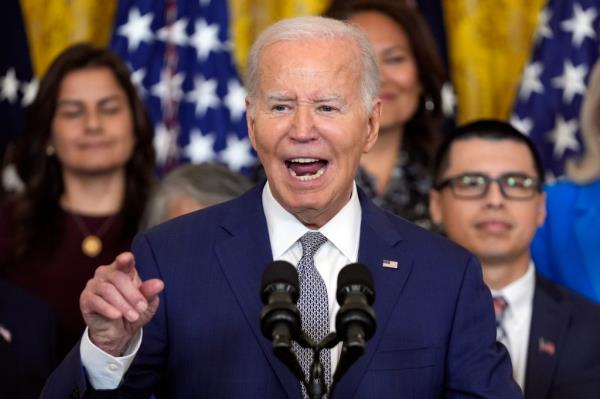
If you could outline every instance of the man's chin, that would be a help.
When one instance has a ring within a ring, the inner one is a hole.
[[[496,248],[492,250],[483,251],[476,255],[480,260],[483,264],[491,266],[500,265],[505,265],[513,261],[514,255],[507,251],[503,251]]]

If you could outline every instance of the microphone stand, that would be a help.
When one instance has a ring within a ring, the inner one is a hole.
[[[313,360],[308,378],[303,380],[309,399],[322,399],[327,393],[327,387],[324,376],[323,367],[320,360],[320,354],[323,349],[332,349],[339,341],[336,332],[331,332],[318,343],[314,342],[311,338],[302,331],[298,343],[304,348],[311,348],[313,351]]]
[[[298,298],[298,285],[297,276],[291,264],[279,261],[270,265],[263,275],[261,300],[266,304],[261,313],[261,329],[264,336],[272,341],[274,355],[284,363],[305,388],[309,399],[322,399],[329,392],[329,399],[333,396],[333,391],[337,383],[353,364],[364,352],[366,341],[371,338],[375,330],[375,313],[371,307],[374,297],[372,278],[366,266],[359,264],[350,264],[343,268],[338,277],[338,286],[342,287],[337,294],[337,299],[341,306],[336,317],[336,329],[341,333],[331,332],[317,343],[301,329],[300,314],[295,304]],[[331,387],[327,386],[320,358],[320,354],[323,349],[331,349],[343,340],[340,358],[333,376]],[[293,349],[292,340],[295,340],[303,348],[312,350],[313,358],[308,377],[304,372]],[[277,284],[280,272],[273,272],[273,266],[282,267],[284,279]]]
[[[364,353],[364,340],[362,345],[357,344],[350,341],[348,342],[344,342],[340,339],[336,337],[336,342],[331,347],[335,346],[339,342],[343,342],[340,357],[334,374],[332,380],[332,385],[330,389],[330,394],[329,399],[333,396],[334,389],[337,383],[341,378],[348,370],[353,363]]]
[[[313,361],[311,365],[308,379],[299,363],[291,345],[279,345],[275,343],[279,340],[273,340],[273,349],[275,356],[279,358],[302,383],[305,386],[309,399],[322,399],[328,392],[324,377],[323,366],[320,360],[320,354],[323,349],[332,349],[341,341],[336,332],[331,332],[318,343],[313,340],[302,330],[297,341],[300,346],[304,348],[310,348],[313,352]],[[344,343],[341,356],[337,366],[329,392],[328,398],[331,398],[336,384],[346,372],[353,363],[362,355],[364,348]]]

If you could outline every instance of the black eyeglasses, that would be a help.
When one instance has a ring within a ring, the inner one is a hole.
[[[507,173],[495,178],[489,176],[481,173],[466,173],[456,176],[447,178],[434,185],[434,188],[439,191],[448,186],[455,197],[469,199],[475,199],[484,197],[487,193],[492,182],[498,183],[501,192],[504,197],[509,199],[526,200],[534,197],[537,192],[541,191],[541,185],[538,179],[521,173]]]

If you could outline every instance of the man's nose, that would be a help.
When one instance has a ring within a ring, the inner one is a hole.
[[[304,105],[300,104],[297,108],[292,121],[292,128],[290,134],[293,140],[302,141],[308,141],[316,138],[316,130],[314,122],[314,116],[309,106]]]
[[[490,206],[497,207],[502,205],[505,201],[505,197],[502,192],[499,181],[491,181],[485,196],[486,205]]]

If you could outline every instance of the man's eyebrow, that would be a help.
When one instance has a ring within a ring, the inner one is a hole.
[[[338,102],[343,103],[344,101],[343,97],[338,95],[329,95],[327,96],[319,97],[314,99],[313,102],[318,103],[334,102]]]
[[[270,101],[295,101],[296,97],[291,95],[280,93],[275,93],[267,95],[267,100]]]
[[[503,176],[518,175],[525,175],[529,177],[533,177],[537,178],[537,175],[531,173],[524,170],[507,170],[500,173],[490,173],[480,170],[466,170],[453,176],[458,177],[469,175],[482,175],[488,177],[495,178]]]
[[[331,103],[346,104],[346,102],[342,96],[334,94],[330,95],[322,96],[316,96],[309,101],[314,104]],[[297,101],[297,97],[293,95],[289,94],[281,93],[274,93],[267,95],[267,102],[292,102]]]

